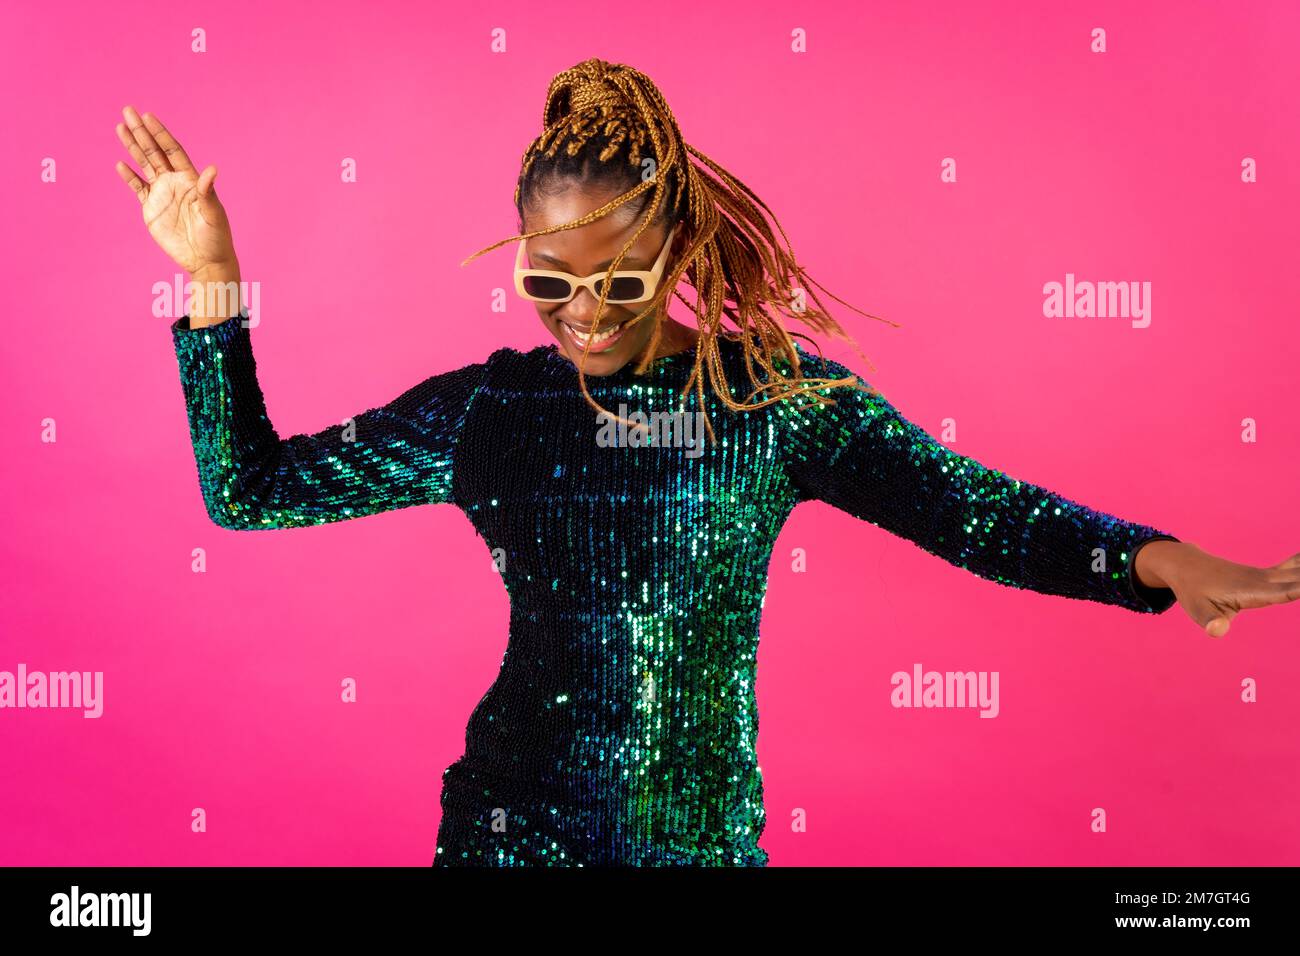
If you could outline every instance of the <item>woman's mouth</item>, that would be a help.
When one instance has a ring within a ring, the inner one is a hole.
[[[588,335],[563,322],[560,323],[571,342],[581,351],[587,348],[590,340],[590,354],[598,354],[610,351],[625,332],[629,319],[616,325],[601,329],[593,335]]]

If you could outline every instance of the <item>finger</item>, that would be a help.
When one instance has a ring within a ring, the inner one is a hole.
[[[221,216],[220,205],[215,190],[215,181],[218,171],[216,165],[208,165],[200,176],[197,185],[197,198],[196,203],[199,216],[208,224],[214,224],[220,221]]]
[[[146,179],[152,181],[154,177],[152,167],[148,162],[143,151],[130,133],[125,123],[119,123],[114,127],[119,139],[142,171]]]
[[[197,182],[197,189],[200,199],[206,200],[210,195],[215,199],[214,182],[217,175],[217,167],[213,164],[204,169]]]
[[[1255,608],[1291,602],[1300,599],[1300,579],[1289,578],[1277,580],[1271,580],[1265,585],[1261,585],[1240,593],[1236,597],[1237,602],[1244,608]]]
[[[131,134],[143,151],[154,172],[160,174],[172,171],[168,162],[166,155],[159,146],[133,107],[127,106],[122,110]]]
[[[146,112],[142,118],[146,128],[152,135],[165,154],[173,170],[178,171],[196,171],[188,156],[172,135],[152,113]]]
[[[1273,591],[1276,598],[1275,603],[1286,603],[1300,599],[1300,580],[1279,582],[1274,586]]]
[[[1195,603],[1193,618],[1209,636],[1217,638],[1224,636],[1228,631],[1231,620],[1241,610],[1234,602],[1219,600],[1203,599]]]
[[[142,205],[146,200],[148,195],[148,188],[135,172],[124,162],[118,161],[116,165],[117,172],[127,185],[134,190]]]
[[[1208,635],[1215,638],[1222,638],[1228,633],[1231,621],[1239,611],[1229,608],[1215,608],[1207,613],[1206,620],[1203,620],[1203,625]]]
[[[1297,553],[1286,559],[1274,567],[1279,569],[1300,568],[1300,553]]]

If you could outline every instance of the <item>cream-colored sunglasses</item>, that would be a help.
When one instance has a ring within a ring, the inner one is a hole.
[[[608,272],[595,273],[584,278],[575,276],[566,272],[526,268],[523,264],[526,240],[520,240],[515,265],[515,287],[519,295],[527,300],[556,303],[567,302],[576,295],[578,288],[586,286],[598,300]],[[606,303],[623,304],[644,302],[654,295],[679,223],[670,232],[651,270],[619,270],[612,273]]]

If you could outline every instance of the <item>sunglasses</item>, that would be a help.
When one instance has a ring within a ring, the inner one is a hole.
[[[526,268],[523,264],[526,240],[520,240],[514,272],[516,290],[521,297],[529,300],[545,302],[568,302],[575,296],[579,287],[587,287],[598,300],[605,284],[607,272],[595,273],[584,278],[566,272]],[[617,270],[610,277],[606,303],[625,304],[644,302],[654,295],[674,237],[681,224],[677,224],[670,232],[651,270]]]

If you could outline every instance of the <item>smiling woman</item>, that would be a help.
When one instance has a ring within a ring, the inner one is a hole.
[[[543,250],[556,247],[545,238],[529,240],[533,245],[526,255],[552,268],[524,268],[525,242],[521,240],[516,263],[516,287],[521,296],[536,302],[544,323],[575,361],[594,374],[609,374],[621,342],[624,356],[618,367],[643,350],[660,315],[654,309],[632,312],[653,297],[680,227],[674,226],[663,239],[661,226],[645,233],[632,247],[632,253],[623,260],[628,269],[610,270],[614,256],[605,257],[592,271],[573,274],[568,258]],[[590,258],[614,245],[622,246],[625,236],[617,236],[611,241],[588,225],[569,235],[570,255]],[[667,336],[662,335],[656,357],[675,352],[674,343],[685,340],[693,345],[699,334],[668,317]],[[582,187],[574,185],[567,196],[580,206],[603,205],[608,196],[592,199]],[[652,265],[644,268],[640,264],[649,254],[637,250],[648,238],[662,242]],[[592,296],[604,296],[612,317],[598,322],[591,311],[599,301]],[[590,355],[607,356],[612,362],[593,367],[585,363]],[[563,200],[547,202],[546,210],[564,216]]]
[[[651,80],[632,68],[592,59],[555,76],[546,95],[542,132],[526,150],[514,197],[520,235],[495,243],[467,258],[466,263],[508,242],[520,242],[516,265],[516,290],[535,302],[540,319],[578,371],[583,395],[597,408],[586,388],[586,375],[607,376],[631,363],[638,374],[659,358],[692,349],[694,370],[683,387],[705,402],[705,377],[714,396],[729,410],[754,409],[801,394],[822,402],[821,388],[859,385],[853,375],[827,380],[807,377],[786,320],[796,318],[812,330],[850,339],[844,329],[826,312],[791,250],[778,242],[768,208],[740,180],[685,141],[672,112]],[[684,278],[695,292],[696,329],[667,315],[667,301]],[[725,337],[738,342],[747,357],[741,381],[728,380],[717,343]],[[643,295],[622,297],[628,285]],[[530,272],[549,270],[531,283]],[[741,400],[732,393],[736,385],[745,390]],[[724,331],[723,316],[736,327]]]
[[[636,70],[591,59],[557,76],[548,92],[543,132],[527,151],[516,192],[520,234],[516,283],[556,342],[522,352],[506,346],[463,368],[435,373],[386,404],[349,417],[349,424],[282,438],[271,425],[258,379],[250,328],[232,312],[205,312],[202,294],[171,328],[203,502],[215,524],[240,531],[326,524],[424,504],[458,506],[491,549],[510,600],[510,636],[498,676],[469,717],[464,754],[444,772],[436,866],[762,866],[765,811],[757,749],[756,656],[770,558],[785,521],[800,502],[822,501],[991,582],[1155,615],[1179,602],[1206,632],[1219,637],[1238,610],[1300,598],[1300,554],[1267,569],[1220,560],[1156,527],[1108,515],[952,451],[915,424],[850,369],[796,345],[783,320],[796,317],[815,331],[842,333],[824,310],[791,306],[810,284],[764,218],[766,206],[721,167],[685,143],[657,88]],[[151,236],[204,287],[239,278],[228,221],[212,187],[216,167],[199,172],[160,121],[128,108],[118,131],[145,179],[120,162],[118,172],[139,198]],[[707,441],[628,440],[607,427],[611,405],[635,422],[703,421]],[[668,317],[666,303],[684,277],[695,292],[696,329]]]

